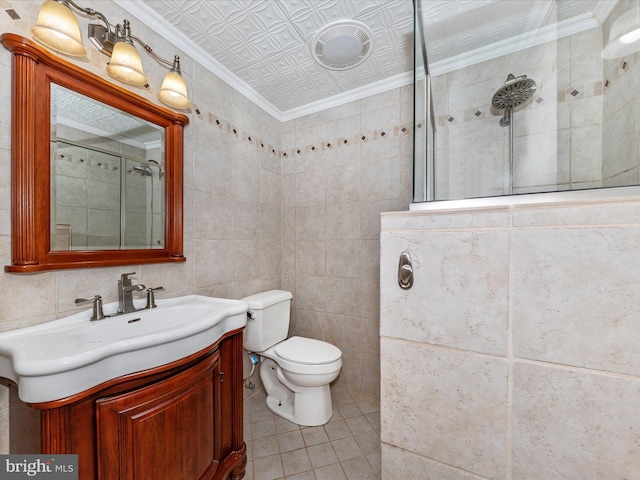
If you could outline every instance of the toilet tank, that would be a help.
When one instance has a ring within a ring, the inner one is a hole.
[[[290,305],[292,296],[290,292],[279,290],[271,290],[243,298],[248,304],[248,317],[243,336],[243,345],[246,350],[253,352],[262,352],[287,338],[290,319]]]

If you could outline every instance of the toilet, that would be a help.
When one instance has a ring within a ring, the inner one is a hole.
[[[273,413],[301,426],[318,426],[327,423],[333,413],[329,384],[338,377],[342,365],[341,350],[328,342],[296,336],[287,339],[290,319],[290,307],[292,296],[290,292],[279,290],[272,290],[243,298],[248,304],[248,318],[243,337],[243,345],[245,349],[258,355],[261,361],[260,376],[267,395],[266,405]]]

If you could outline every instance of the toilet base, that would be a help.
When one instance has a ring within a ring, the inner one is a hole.
[[[305,426],[318,426],[326,424],[333,415],[332,404],[329,385],[310,387],[302,387],[293,385],[288,382],[275,362],[269,359],[263,358],[263,364],[260,370],[260,375],[267,394],[266,404],[271,412],[298,425]]]

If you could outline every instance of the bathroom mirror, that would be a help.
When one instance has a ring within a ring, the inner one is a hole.
[[[188,117],[159,106],[54,55],[26,38],[12,34],[2,34],[0,41],[12,55],[12,264],[5,267],[6,272],[30,272],[57,269],[184,261],[182,233],[183,223],[183,133]]]

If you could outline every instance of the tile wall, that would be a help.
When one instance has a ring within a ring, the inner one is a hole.
[[[282,124],[282,144],[283,286],[294,293],[294,334],[330,341],[342,350],[344,364],[336,386],[375,399],[379,398],[379,254],[380,212],[407,208],[411,201],[412,183],[412,118],[413,88],[407,86]]]
[[[382,215],[381,308],[381,400],[382,478],[465,479],[531,479],[587,478],[592,479],[635,478],[640,470],[640,411],[636,408],[640,392],[640,364],[636,355],[640,336],[635,312],[640,296],[640,196],[628,201],[455,210],[441,210]],[[415,266],[415,285],[410,291],[401,290],[395,281],[399,254],[408,249]]]

